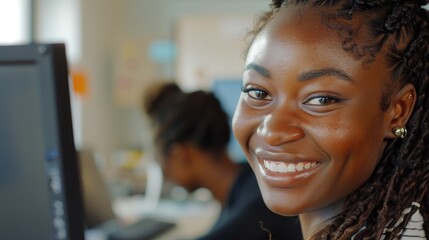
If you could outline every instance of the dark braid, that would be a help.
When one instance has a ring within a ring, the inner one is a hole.
[[[154,125],[156,130],[155,135],[156,142],[162,146],[162,150],[164,154],[168,154],[171,146],[176,143],[189,143],[212,154],[216,157],[224,152],[230,139],[230,130],[228,118],[219,101],[212,93],[202,91],[198,91],[187,93],[183,92],[175,83],[168,83],[164,85],[158,86],[156,90],[150,89],[146,95],[144,105],[144,109]]]
[[[273,0],[271,4],[271,10],[263,15],[251,33],[252,41],[272,17],[282,8],[292,4],[310,4],[314,6],[325,6],[335,8],[336,11],[328,13],[324,18],[328,27],[336,29],[341,37],[343,49],[352,53],[356,56],[362,58],[364,63],[370,64],[384,48],[387,53],[384,60],[389,64],[393,81],[391,85],[387,87],[380,102],[381,110],[386,111],[390,105],[390,99],[394,89],[398,89],[405,84],[410,83],[415,86],[417,93],[415,106],[407,124],[408,136],[404,139],[396,139],[389,141],[381,159],[370,178],[346,199],[344,210],[334,221],[314,235],[313,239],[380,239],[385,230],[385,239],[395,239],[407,225],[411,217],[419,209],[411,203],[416,202],[421,204],[420,211],[424,219],[424,232],[429,238],[429,109],[429,14],[421,6],[429,3],[428,0],[288,0],[283,1]],[[355,42],[356,32],[348,21],[361,12],[370,12],[366,25],[370,33],[365,44]],[[405,215],[402,222],[398,222],[407,208],[410,212]]]

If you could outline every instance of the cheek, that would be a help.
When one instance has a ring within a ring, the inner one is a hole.
[[[176,184],[183,187],[189,191],[193,191],[196,187],[195,186],[195,177],[191,171],[173,159],[172,158],[169,162],[168,166],[167,166],[163,169],[164,171],[165,176],[170,180]]]
[[[171,168],[170,164],[166,163],[168,164],[163,163],[166,165],[163,165],[162,169],[164,176],[170,180],[174,181],[175,183],[174,177],[172,173],[173,173],[175,172],[171,170]]]
[[[314,130],[319,132],[317,143],[319,148],[328,156],[331,162],[331,168],[340,175],[343,180],[342,182],[352,185],[358,186],[368,179],[372,173],[381,156],[383,145],[383,138],[381,132],[381,127],[382,123],[378,121],[352,121],[348,120],[343,122],[339,121],[336,125],[326,125]]]
[[[232,123],[232,127],[233,133],[238,142],[241,146],[242,149],[247,156],[248,153],[248,142],[252,134],[256,131],[258,123],[255,115],[250,114],[246,108],[239,100],[233,119]]]
[[[175,159],[170,159],[164,167],[163,170],[166,177],[171,180],[177,184],[181,185],[183,181],[182,179],[184,178],[182,172],[174,160]]]
[[[342,158],[359,157],[359,156],[368,157],[374,152],[378,152],[379,146],[383,143],[383,139],[379,133],[381,131],[372,127],[371,124],[366,124],[356,121],[350,121],[344,123],[338,122],[334,125],[323,125],[318,128],[314,128],[310,131],[318,132],[314,134],[317,138],[316,142],[319,142],[321,148],[331,155]]]
[[[246,133],[246,129],[245,124],[243,124],[244,113],[243,113],[240,101],[239,102],[235,111],[234,114],[232,122],[232,129],[234,136],[242,147],[243,147],[243,142],[245,138]]]

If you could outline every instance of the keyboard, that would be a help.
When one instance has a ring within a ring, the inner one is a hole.
[[[108,240],[149,240],[154,238],[164,233],[173,228],[176,224],[174,223],[152,218],[144,218],[130,225],[124,225],[115,220],[113,220],[103,223],[102,229],[106,234]]]

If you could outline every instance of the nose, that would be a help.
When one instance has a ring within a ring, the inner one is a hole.
[[[305,134],[302,128],[295,123],[298,122],[292,118],[294,117],[288,116],[284,113],[285,114],[272,114],[265,116],[263,120],[259,126],[257,130],[257,134],[263,138],[266,143],[272,146],[278,146],[295,141],[302,139],[305,135]]]

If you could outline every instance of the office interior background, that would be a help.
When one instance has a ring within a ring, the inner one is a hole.
[[[150,127],[142,111],[142,100],[144,91],[148,85],[158,81],[176,81],[186,92],[198,89],[213,90],[215,83],[230,82],[240,83],[244,64],[245,36],[252,27],[256,18],[262,11],[267,10],[269,1],[255,0],[53,0],[0,0],[0,45],[28,44],[32,42],[41,43],[65,43],[68,57],[74,137],[77,150],[89,150],[93,152],[107,182],[111,181],[110,192],[113,198],[126,195],[144,193],[146,186],[144,173],[140,172],[140,167],[147,161],[153,160],[150,132]],[[233,107],[227,106],[231,112]]]
[[[144,160],[152,157],[152,150],[149,125],[142,112],[141,105],[144,91],[148,85],[158,81],[176,81],[186,92],[198,89],[213,90],[215,83],[232,81],[240,82],[244,65],[245,35],[251,29],[256,18],[261,12],[268,9],[269,0],[67,0],[0,0],[0,45],[61,42],[66,44],[69,65],[72,111],[75,143],[77,150],[88,149],[97,155],[105,178],[121,181],[120,188],[111,188],[113,197],[144,191],[144,175],[141,179],[137,170]]]

